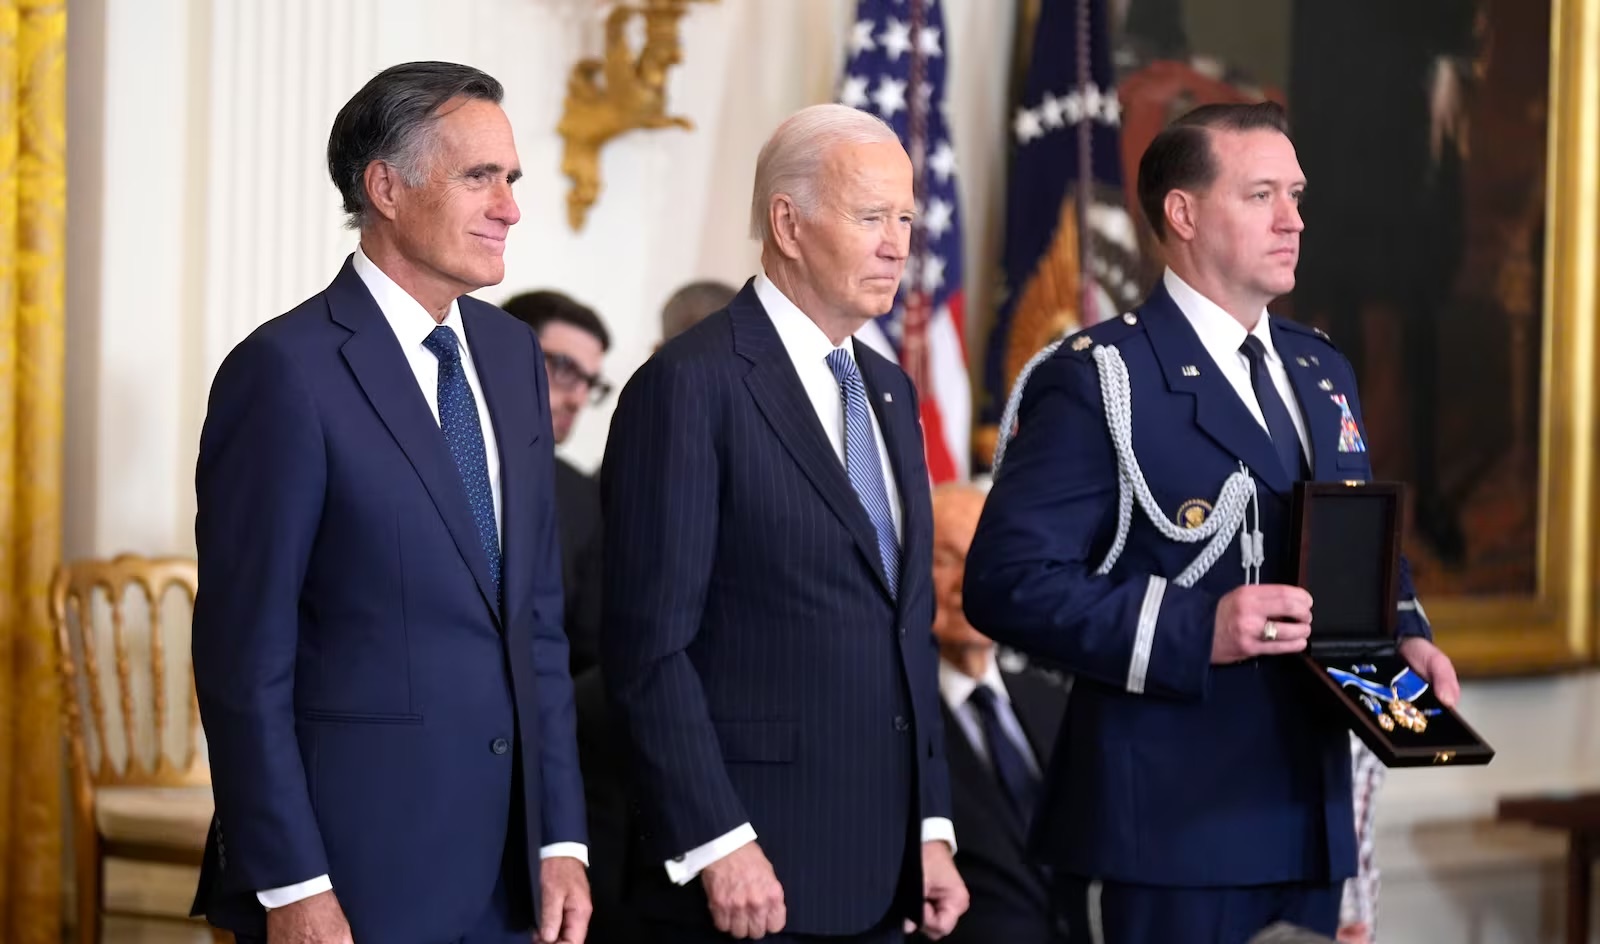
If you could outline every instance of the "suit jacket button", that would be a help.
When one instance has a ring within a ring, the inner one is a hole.
[[[497,755],[502,755],[507,753],[510,745],[507,739],[503,738],[495,738],[491,743],[490,748],[493,753]]]
[[[896,731],[901,732],[905,732],[909,730],[910,724],[908,720],[903,716],[897,716],[894,719],[893,724]]]
[[[901,625],[898,629],[899,636],[903,638],[907,635],[907,630],[905,626]]]

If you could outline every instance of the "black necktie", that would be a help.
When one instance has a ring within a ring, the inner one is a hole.
[[[989,756],[996,775],[1016,814],[1025,828],[1030,822],[1037,803],[1038,781],[1020,750],[1001,728],[997,708],[997,696],[988,686],[980,684],[967,699],[978,715]]]
[[[1266,362],[1266,352],[1263,342],[1253,334],[1248,336],[1239,350],[1249,362],[1252,386],[1271,438],[1286,472],[1292,481],[1308,477],[1299,438],[1290,414],[1271,377]]]

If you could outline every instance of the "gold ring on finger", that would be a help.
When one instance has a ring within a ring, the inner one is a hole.
[[[1265,623],[1261,632],[1261,640],[1267,642],[1271,642],[1276,640],[1278,635],[1278,629],[1274,621],[1268,620]]]

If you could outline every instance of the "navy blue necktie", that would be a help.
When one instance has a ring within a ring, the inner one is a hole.
[[[967,699],[978,715],[991,764],[1001,785],[1021,823],[1026,827],[1031,821],[1038,799],[1039,782],[1021,751],[1005,732],[1000,724],[997,706],[998,696],[988,686],[979,684]]]
[[[891,595],[897,593],[900,550],[871,421],[865,386],[854,360],[844,348],[836,348],[825,358],[840,386],[845,422],[845,465],[848,478],[876,531],[881,562]]]
[[[1248,335],[1240,350],[1249,362],[1252,386],[1259,406],[1267,425],[1267,429],[1288,477],[1293,481],[1308,477],[1298,434],[1290,414],[1271,377],[1266,361],[1266,351],[1263,342],[1253,334]]]
[[[500,589],[501,573],[501,550],[492,491],[488,472],[484,439],[475,398],[467,380],[456,335],[451,328],[441,325],[433,330],[423,343],[438,359],[438,413],[444,438],[461,477],[488,563],[497,595]]]

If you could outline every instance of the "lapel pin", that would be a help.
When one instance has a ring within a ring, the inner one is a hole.
[[[1181,374],[1186,377],[1196,377],[1200,375],[1197,367],[1193,365],[1185,365],[1181,367]]]
[[[1318,384],[1319,389],[1326,391],[1332,391],[1333,386],[1330,380],[1325,378],[1319,381]]]
[[[1091,337],[1080,335],[1072,342],[1071,346],[1074,351],[1081,351],[1086,349],[1093,344]]]
[[[892,393],[888,392],[883,392],[883,401],[887,403],[893,403]]]
[[[1295,360],[1299,366],[1304,367],[1309,366],[1306,357],[1299,357]]]

